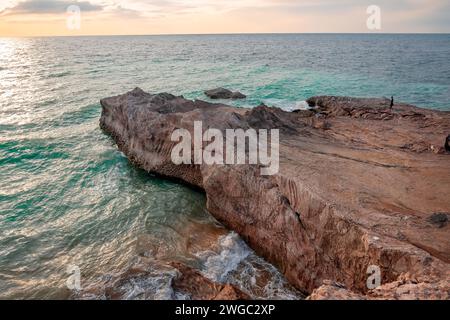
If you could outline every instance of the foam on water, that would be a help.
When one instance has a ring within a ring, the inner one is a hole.
[[[203,262],[202,273],[208,278],[214,281],[222,283],[232,283],[255,299],[280,299],[293,300],[303,298],[302,294],[289,285],[283,276],[277,269],[260,257],[257,256],[235,232],[232,232],[219,238],[217,245],[210,250],[196,253],[196,256]]]
[[[235,232],[230,232],[218,238],[217,243],[211,243],[209,249],[193,253],[197,261],[190,260],[191,267],[200,271],[202,275],[216,283],[230,283],[247,293],[252,299],[284,299],[288,300],[303,299],[303,295],[288,284],[282,274],[270,264],[255,254]],[[152,257],[146,258],[138,257],[126,271],[115,276],[108,275],[102,276],[97,280],[90,281],[90,286],[82,291],[79,297],[83,299],[105,299],[111,296],[126,300],[141,300],[145,299],[162,300],[191,300],[190,292],[181,292],[173,288],[173,281],[180,275],[178,271],[163,260],[156,260]],[[106,288],[109,288],[108,297]]]
[[[122,300],[186,300],[190,299],[188,294],[177,292],[173,289],[172,284],[173,279],[177,277],[179,273],[174,269],[158,263],[147,265],[147,272],[141,273],[132,271],[124,273],[115,277],[109,275],[101,276],[100,280],[92,281],[89,286],[71,298],[78,298],[86,300],[102,300],[110,298],[111,293],[115,299],[119,298]]]
[[[267,99],[263,101],[266,105],[278,107],[286,111],[291,112],[295,110],[306,110],[310,109],[309,105],[308,104],[305,100],[297,101],[288,101],[281,99]]]
[[[239,237],[236,233],[232,232],[227,235],[219,238],[218,246],[215,251],[211,250],[200,252],[196,254],[203,262],[204,266],[202,270],[205,275],[213,281],[222,282],[226,281],[229,273],[237,269],[238,265],[252,253],[246,245]]]
[[[173,300],[171,299],[180,300],[186,300],[187,296],[179,293],[175,293],[171,285],[173,278],[176,277],[176,272],[172,271],[155,270],[153,274],[143,277],[133,278],[129,279],[117,289],[123,292],[121,299],[128,300]]]

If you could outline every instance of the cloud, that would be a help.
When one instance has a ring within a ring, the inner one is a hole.
[[[356,7],[366,7],[374,2],[373,0],[261,0],[21,0],[17,1],[9,0],[1,0],[1,2],[10,3],[8,11],[14,14],[29,13],[63,13],[69,5],[74,4],[78,5],[82,11],[101,11],[106,8],[111,10],[115,9],[119,14],[121,10],[128,15],[130,10],[142,13],[162,12],[167,14],[184,11],[205,13],[222,12],[237,10],[267,9],[291,11],[297,12],[322,14],[327,13],[332,14],[350,10]],[[395,12],[410,11],[427,8],[437,8],[447,0],[377,0],[376,4],[386,11]],[[0,12],[5,9],[6,5],[0,5]]]
[[[93,4],[88,1],[77,1],[55,0],[29,0],[16,3],[16,5],[5,9],[5,13],[9,15],[22,14],[50,14],[65,13],[67,9],[70,5],[75,5],[79,6],[82,11],[89,12],[98,11],[102,11],[104,7],[98,4]]]
[[[383,32],[450,32],[450,22],[448,18],[449,0],[280,0],[0,0],[0,16],[8,16],[0,22],[6,23],[17,20],[25,22],[36,21],[40,23],[46,19],[63,19],[68,6],[74,4],[79,6],[82,12],[89,13],[83,16],[84,21],[91,20],[97,22],[97,28],[103,32],[124,32],[132,34],[147,32],[172,33],[195,32],[251,32],[367,32],[366,23],[367,16],[366,9],[369,5],[375,4],[381,7]]]

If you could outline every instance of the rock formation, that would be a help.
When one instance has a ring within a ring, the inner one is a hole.
[[[205,95],[212,99],[245,99],[246,97],[245,95],[239,92],[233,92],[227,89],[223,88],[215,88],[217,89],[213,89],[205,91]]]
[[[450,273],[450,226],[438,216],[439,224],[435,223],[434,213],[450,213],[450,155],[433,153],[431,146],[440,145],[450,131],[450,113],[422,109],[397,102],[395,110],[389,110],[389,99],[361,99],[341,97],[314,97],[308,100],[312,110],[291,113],[264,106],[248,109],[188,100],[168,94],[149,94],[137,88],[129,93],[101,100],[102,110],[100,125],[116,142],[119,148],[134,163],[145,170],[185,182],[206,191],[208,211],[226,226],[235,231],[259,254],[279,268],[293,285],[316,298],[327,291],[329,299],[334,289],[339,290],[339,298],[402,298],[401,292],[408,292],[409,297],[428,298],[448,298]],[[171,151],[175,143],[170,141],[171,133],[179,127],[191,132],[194,120],[202,120],[204,126],[224,130],[228,128],[280,129],[280,171],[272,176],[261,176],[256,165],[174,165],[171,160]],[[381,269],[381,287],[370,291],[367,287],[368,269],[371,264]],[[322,285],[327,280],[341,285]]]

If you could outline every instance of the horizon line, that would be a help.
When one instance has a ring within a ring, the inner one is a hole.
[[[0,38],[54,38],[59,37],[63,38],[78,37],[106,37],[129,36],[209,36],[214,35],[218,36],[235,35],[450,35],[450,32],[243,32],[241,33],[237,32],[233,32],[229,33],[172,33],[138,34],[90,34],[68,35],[38,35],[8,36],[0,35]]]

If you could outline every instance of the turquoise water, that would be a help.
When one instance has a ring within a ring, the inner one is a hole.
[[[450,35],[225,35],[221,36],[174,36],[0,39],[0,298],[69,298],[71,294],[65,286],[67,265],[80,265],[83,286],[95,285],[100,277],[119,274],[128,268],[142,251],[137,244],[141,236],[166,248],[170,255],[197,267],[214,280],[234,282],[257,298],[297,297],[274,268],[254,255],[237,236],[225,230],[205,212],[205,196],[184,186],[158,179],[131,166],[109,138],[102,133],[98,125],[101,98],[125,92],[138,86],[149,92],[165,91],[191,98],[204,98],[202,90],[220,86],[237,89],[248,95],[248,100],[230,102],[239,106],[250,107],[262,102],[288,109],[301,105],[308,96],[323,94],[362,96],[394,96],[399,100],[425,107],[450,110]],[[197,230],[198,235],[207,237],[218,234],[215,249],[187,246],[188,230]],[[257,280],[259,271],[271,274],[268,284],[263,289]],[[163,298],[175,298],[169,294]]]

